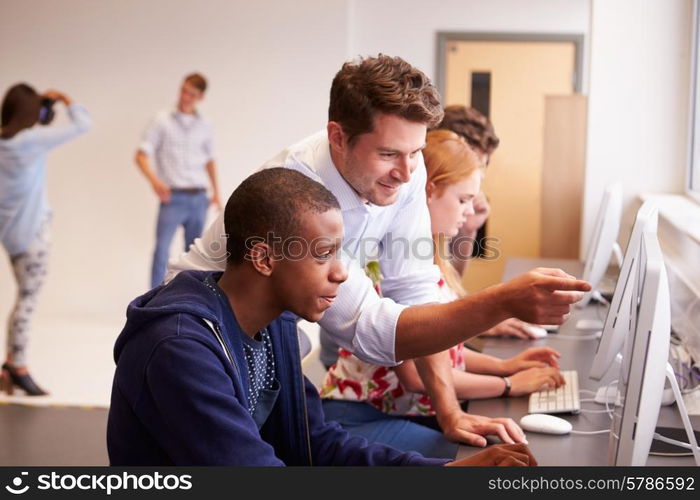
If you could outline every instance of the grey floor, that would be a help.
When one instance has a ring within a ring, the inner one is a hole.
[[[65,407],[36,407],[13,404],[1,404],[0,409],[0,466],[21,465],[33,466],[74,465],[108,465],[108,459],[105,440],[108,409],[99,408]]]

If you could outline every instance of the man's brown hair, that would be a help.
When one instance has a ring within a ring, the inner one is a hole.
[[[436,128],[450,130],[456,133],[465,139],[471,147],[475,148],[480,152],[491,155],[498,146],[500,141],[496,135],[493,125],[486,116],[474,108],[467,107],[462,105],[452,105],[446,107],[444,111],[444,118]]]
[[[207,81],[204,76],[199,73],[191,73],[185,77],[184,81],[195,87],[203,93],[207,90]]]
[[[375,57],[361,58],[357,61],[346,62],[335,76],[330,90],[329,121],[338,121],[351,144],[359,135],[373,131],[374,118],[377,113],[388,113],[411,121],[425,123],[428,128],[432,128],[439,123],[443,116],[439,93],[425,74],[400,58],[380,54]]]

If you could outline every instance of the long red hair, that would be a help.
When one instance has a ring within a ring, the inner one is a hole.
[[[426,188],[428,197],[432,194],[439,196],[446,187],[462,180],[474,174],[482,165],[478,157],[463,138],[448,130],[438,129],[427,132],[426,147],[422,150],[427,170],[427,183]],[[461,283],[461,277],[447,259],[448,251],[448,240],[442,234],[433,234],[435,264],[439,267],[447,284],[459,297],[467,294]]]

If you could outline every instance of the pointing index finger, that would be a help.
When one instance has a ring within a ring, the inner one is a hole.
[[[547,276],[549,277],[543,277],[542,281],[542,285],[550,291],[572,291],[587,292],[591,290],[591,285],[587,282],[582,280],[566,278],[553,277]]]

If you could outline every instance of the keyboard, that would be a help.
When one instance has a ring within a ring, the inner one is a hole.
[[[529,400],[528,413],[580,413],[580,407],[578,373],[574,369],[567,371],[560,371],[566,383],[561,387],[554,389],[545,389],[531,394]]]

